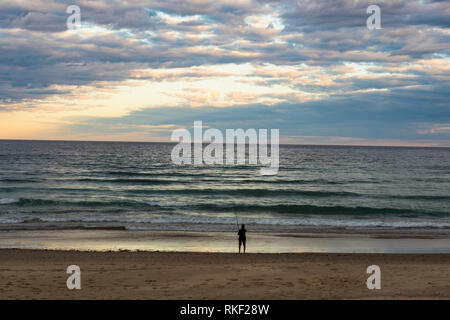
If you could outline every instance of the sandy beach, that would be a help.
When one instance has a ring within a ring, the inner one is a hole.
[[[0,249],[0,299],[384,299],[450,299],[450,254],[350,254],[328,253],[254,254],[157,252],[95,252],[12,249]],[[66,267],[73,264],[81,267],[81,290],[68,290],[66,286]],[[366,267],[375,264],[381,267],[381,290],[368,290],[366,286]]]

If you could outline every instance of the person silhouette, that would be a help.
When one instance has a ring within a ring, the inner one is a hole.
[[[243,245],[243,253],[245,253],[246,249],[246,234],[247,230],[245,228],[245,224],[242,224],[241,227],[242,228],[238,230],[239,242],[239,253],[241,253],[241,245]]]

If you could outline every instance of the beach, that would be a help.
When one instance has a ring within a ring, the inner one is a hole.
[[[194,252],[140,252],[120,251],[116,252],[0,249],[0,299],[450,299],[450,254],[361,254],[325,253],[245,254]],[[68,290],[66,286],[66,268],[74,263],[81,268],[81,290]],[[374,263],[381,268],[381,290],[369,290],[366,286],[366,268]]]
[[[336,230],[332,233],[248,233],[246,254],[237,254],[237,240],[235,232],[137,231],[113,227],[104,229],[93,228],[60,230],[0,230],[0,299],[450,299],[450,238],[447,231],[395,233],[370,231],[347,233]],[[78,265],[81,271],[81,290],[67,290],[66,281],[69,276],[66,272],[69,265]],[[381,272],[381,290],[369,290],[366,285],[368,266],[379,265]]]

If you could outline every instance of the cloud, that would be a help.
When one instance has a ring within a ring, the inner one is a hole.
[[[74,121],[73,132],[104,130],[109,133],[143,129],[145,125],[157,126],[163,124],[186,125],[196,119],[210,120],[221,126],[243,123],[264,126],[279,125],[291,136],[337,136],[385,139],[389,137],[423,139],[431,135],[437,139],[448,138],[447,126],[448,92],[450,77],[450,9],[446,1],[400,0],[376,2],[381,8],[382,30],[367,30],[366,25],[368,1],[333,0],[227,0],[177,1],[149,0],[119,1],[26,0],[0,3],[0,112],[42,110],[51,103],[53,111],[64,111],[68,107],[82,111],[98,102],[81,103],[100,90],[104,95],[95,94],[96,99],[110,99],[121,92],[131,97],[136,87],[152,86],[156,102],[123,106],[125,118],[101,119],[102,126],[94,129],[89,122]],[[67,6],[77,4],[81,9],[82,29],[73,31],[66,30]],[[174,117],[178,122],[169,122],[168,115]],[[149,117],[150,124],[139,122]]]
[[[287,2],[292,5],[285,6],[285,11],[283,15],[287,30],[290,31],[332,30],[343,28],[365,28],[368,15],[365,10],[375,2],[368,0],[357,1],[339,0],[293,0]],[[426,25],[446,28],[450,27],[449,17],[450,13],[450,9],[445,1],[421,0],[380,0],[375,3],[380,7],[382,19],[382,28],[402,27],[408,25],[422,26]]]

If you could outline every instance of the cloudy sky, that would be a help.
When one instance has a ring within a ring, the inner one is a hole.
[[[137,0],[17,0],[0,2],[0,139],[47,139],[145,141],[169,141],[172,129],[193,126],[193,120],[202,120],[205,126],[217,128],[279,128],[283,143],[450,146],[450,5],[448,1],[416,0],[367,1],[347,0],[229,0],[151,1]],[[366,8],[374,3],[381,8],[381,30],[368,30]],[[68,5],[78,5],[81,11],[81,29],[67,30]]]

